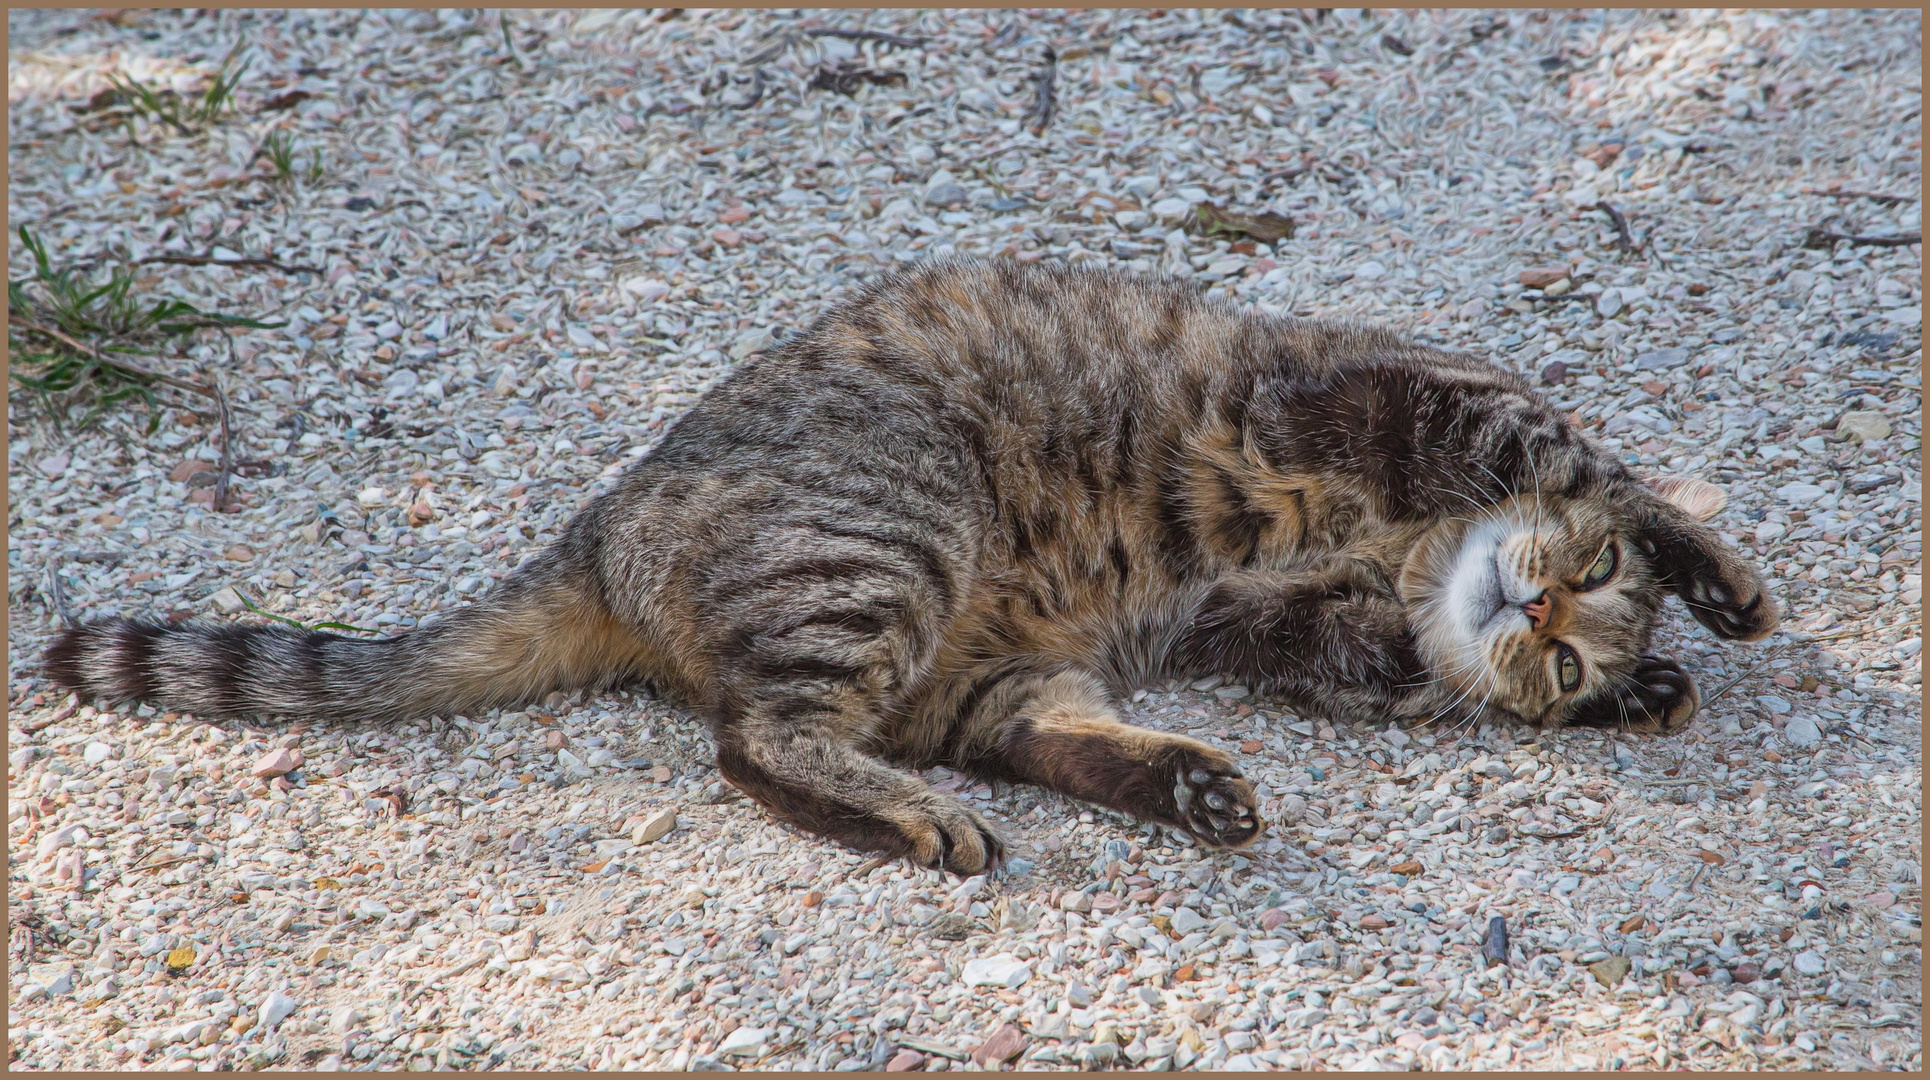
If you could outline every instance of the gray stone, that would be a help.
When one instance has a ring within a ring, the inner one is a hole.
[[[75,965],[68,961],[28,965],[27,981],[43,988],[50,996],[59,996],[73,993],[76,981]]]
[[[298,1008],[298,1002],[290,996],[279,991],[274,991],[260,1004],[258,1012],[258,1022],[267,1031],[271,1032],[294,1011]]]
[[[1689,349],[1678,347],[1673,347],[1648,351],[1636,356],[1636,365],[1639,370],[1650,371],[1666,370],[1682,366],[1689,360]]]
[[[1192,204],[1181,198],[1170,197],[1156,202],[1149,209],[1161,222],[1172,222],[1186,219],[1192,212]]]
[[[758,1057],[762,1055],[769,1040],[774,1033],[773,1029],[740,1027],[727,1034],[717,1047],[716,1056],[720,1058],[741,1057]]]
[[[1808,717],[1798,716],[1790,719],[1783,728],[1782,737],[1790,746],[1797,748],[1807,748],[1815,746],[1822,740],[1823,734],[1816,721]]]
[[[1208,920],[1192,909],[1187,907],[1180,907],[1172,917],[1171,922],[1174,933],[1183,937],[1205,928],[1208,924]]]
[[[1813,950],[1804,950],[1793,957],[1791,963],[1795,970],[1801,974],[1809,976],[1815,976],[1823,974],[1827,969],[1827,961],[1821,954]]]
[[[1029,965],[1008,953],[968,961],[962,968],[961,975],[966,986],[987,986],[999,988],[1016,988],[1030,978],[1032,973]]]
[[[963,187],[957,184],[946,183],[935,186],[926,194],[925,200],[928,205],[943,207],[950,207],[965,204],[969,199],[969,192]]]
[[[1819,500],[1827,493],[1818,485],[1802,482],[1793,482],[1776,488],[1776,495],[1782,501],[1796,507],[1803,507]]]
[[[677,817],[674,809],[666,807],[653,812],[634,828],[631,839],[638,844],[651,843],[667,835],[677,827]]]

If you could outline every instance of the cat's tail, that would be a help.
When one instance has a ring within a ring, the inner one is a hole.
[[[114,618],[63,631],[46,652],[45,671],[57,684],[110,702],[135,700],[202,716],[307,716],[360,722],[458,714],[526,701],[551,690],[614,684],[645,673],[646,648],[635,632],[612,614],[585,573],[569,572],[546,556],[508,578],[484,600],[406,633],[382,639],[358,639],[286,626],[187,622],[176,625]]]

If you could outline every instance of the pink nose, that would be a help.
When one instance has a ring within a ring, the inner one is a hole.
[[[1533,629],[1540,629],[1546,626],[1549,620],[1552,606],[1548,595],[1545,591],[1534,599],[1523,604],[1522,609],[1529,618]]]

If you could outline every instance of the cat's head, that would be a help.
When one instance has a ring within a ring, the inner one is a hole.
[[[1432,674],[1468,705],[1478,704],[1537,723],[1602,722],[1662,731],[1678,728],[1696,708],[1694,683],[1671,662],[1647,655],[1668,592],[1678,593],[1701,623],[1724,637],[1754,640],[1773,630],[1779,613],[1758,572],[1701,523],[1721,509],[1725,499],[1718,489],[1701,481],[1673,478],[1646,487],[1630,482],[1579,498],[1529,495],[1508,500],[1476,515],[1440,526],[1416,546],[1403,571],[1401,586],[1419,647]]]

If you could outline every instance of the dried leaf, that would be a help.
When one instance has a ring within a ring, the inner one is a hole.
[[[278,111],[289,109],[303,101],[311,99],[317,96],[309,92],[297,89],[289,91],[271,98],[263,102],[259,111],[263,112]]]
[[[1291,218],[1271,211],[1253,214],[1230,210],[1213,203],[1201,203],[1195,209],[1194,230],[1204,236],[1224,235],[1234,237],[1245,236],[1268,243],[1293,236],[1294,224]]]
[[[192,946],[180,946],[167,954],[166,963],[170,972],[177,973],[184,971],[194,963],[198,955]]]

